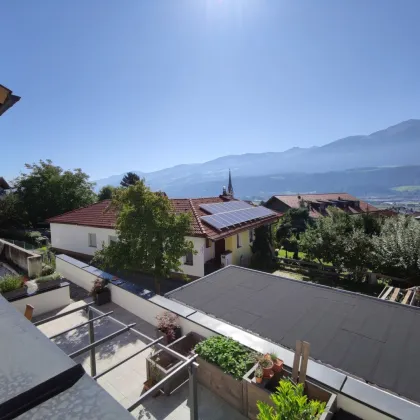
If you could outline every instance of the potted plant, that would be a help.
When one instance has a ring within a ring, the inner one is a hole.
[[[270,397],[272,405],[267,404],[266,402],[258,401],[257,405],[259,412],[257,418],[260,420],[285,419],[314,420],[319,419],[326,409],[326,403],[316,400],[310,400],[304,393],[304,384],[294,384],[290,379],[280,381],[275,393],[271,394]]]
[[[263,375],[263,371],[261,367],[262,366],[258,366],[255,371],[255,379],[257,384],[258,384],[262,383]]]
[[[38,287],[38,291],[53,288],[60,286],[62,279],[61,275],[59,273],[55,272],[55,273],[48,275],[40,277],[37,279],[35,281]]]
[[[283,360],[279,359],[276,353],[272,353],[271,352],[270,357],[273,362],[273,371],[277,373],[282,371],[283,367]]]
[[[105,279],[97,278],[94,282],[93,286],[91,290],[90,295],[94,298],[95,304],[99,306],[107,303],[111,302],[111,294],[110,290],[107,286],[107,285],[109,281]]]
[[[158,322],[157,329],[157,337],[163,336],[164,338],[163,343],[166,345],[172,342],[181,337],[181,330],[180,325],[178,320],[178,316],[166,310],[164,313],[157,316],[156,318]]]
[[[23,277],[18,275],[9,274],[3,277],[0,281],[0,291],[3,295],[8,300],[26,295],[27,292]]]
[[[263,377],[265,378],[269,378],[273,376],[273,366],[274,364],[269,354],[267,354],[263,356],[262,355],[258,355],[256,356],[256,360],[260,367],[262,368],[263,372]]]

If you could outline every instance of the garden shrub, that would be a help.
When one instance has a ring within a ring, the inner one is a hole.
[[[46,264],[42,266],[41,275],[43,276],[47,276],[54,273],[55,269],[51,266]]]
[[[252,351],[233,339],[221,336],[213,336],[199,343],[195,347],[195,352],[206,361],[214,364],[218,366],[226,373],[230,374],[236,378],[241,379],[253,365]]]
[[[281,380],[278,387],[276,388],[276,392],[270,395],[270,398],[275,406],[273,407],[261,401],[256,402],[259,410],[257,417],[258,420],[276,420],[280,419],[295,420],[314,420],[319,419],[323,412],[325,411],[326,403],[315,400],[308,400],[308,397],[304,393],[304,384],[295,384],[289,380]]]
[[[3,276],[0,281],[0,293],[3,293],[12,291],[20,288],[23,284],[23,280],[22,276],[18,275],[8,274],[10,275]]]
[[[40,277],[35,280],[37,283],[48,282],[46,281],[56,280],[61,278],[61,276],[58,272],[54,272],[54,273],[49,275],[43,276]]]

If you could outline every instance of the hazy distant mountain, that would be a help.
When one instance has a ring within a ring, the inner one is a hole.
[[[244,181],[244,195],[253,195],[251,186],[253,181],[258,182],[262,179],[278,181],[269,181],[272,186],[261,187],[278,192],[284,191],[281,180],[281,174],[287,174],[288,183],[292,181],[291,174],[295,173],[293,180],[308,178],[304,174],[314,174],[370,167],[399,166],[418,165],[420,153],[420,120],[409,120],[371,134],[346,137],[320,147],[304,148],[295,147],[284,152],[254,153],[224,156],[201,164],[180,165],[150,173],[136,172],[145,178],[152,189],[165,190],[169,196],[203,196],[218,193],[223,185],[227,183],[227,170],[231,168],[235,188],[237,192]],[[331,175],[309,177],[318,181],[316,188],[322,191],[331,190],[326,181]],[[118,185],[124,173],[97,181],[97,188],[105,184]],[[356,173],[364,173],[364,182],[369,181],[370,174],[363,170]],[[296,184],[297,189],[302,192],[306,189]],[[287,190],[296,190],[291,184]]]

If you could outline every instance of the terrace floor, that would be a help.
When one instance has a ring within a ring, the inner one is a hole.
[[[151,352],[147,350],[98,379],[98,383],[122,405],[127,408],[135,402],[142,393],[143,389],[143,384],[146,380],[146,358]],[[190,418],[189,401],[188,403],[189,389],[188,382],[179,388],[169,397],[162,395],[156,398],[150,398],[131,413],[138,419],[157,420],[178,420]],[[149,341],[130,331],[113,338],[96,348],[96,368],[98,373],[120,361],[146,345]],[[241,420],[245,418],[226,403],[198,383],[198,396],[199,418],[203,420],[220,420],[224,419]],[[109,303],[98,308],[104,312],[114,311],[111,316],[126,324],[136,323],[135,328],[150,337],[155,338],[155,331],[154,327],[121,307],[113,303]],[[67,355],[89,344],[89,336],[88,325],[69,332],[53,340]],[[87,317],[86,312],[82,310],[56,320],[40,325],[39,329],[48,337],[86,321]],[[115,322],[106,317],[94,322],[95,341],[123,328]],[[66,312],[89,301],[89,297],[83,299],[83,293],[74,288],[73,296],[80,300],[71,304],[59,311],[38,317],[35,321],[60,313]],[[73,359],[77,362],[82,364],[88,374],[90,374],[90,360],[89,351]]]

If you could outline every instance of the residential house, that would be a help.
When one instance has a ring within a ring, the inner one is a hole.
[[[4,195],[7,192],[5,191],[10,189],[10,187],[6,180],[2,177],[0,177],[0,196]]]
[[[347,193],[322,193],[320,194],[274,195],[263,205],[268,208],[283,213],[293,208],[298,208],[301,206],[308,208],[310,217],[315,218],[328,215],[328,208],[333,207],[339,208],[349,214],[356,214],[374,212],[379,212],[380,210],[370,204],[363,201]]]
[[[263,207],[256,207],[242,201],[234,199],[232,194],[224,190],[223,194],[216,197],[186,199],[170,199],[175,213],[189,213],[192,217],[191,233],[186,239],[192,241],[196,254],[191,253],[183,258],[181,268],[183,272],[192,278],[198,278],[225,265],[233,264],[240,265],[248,265],[252,254],[251,245],[254,239],[254,228],[276,222],[280,218],[278,214]],[[83,208],[72,211],[49,219],[51,227],[51,246],[60,252],[83,259],[88,259],[101,247],[117,240],[117,233],[115,229],[117,214],[109,206],[111,200],[105,200]]]
[[[13,94],[11,90],[2,85],[0,85],[0,116],[13,106],[20,100],[19,96]]]

